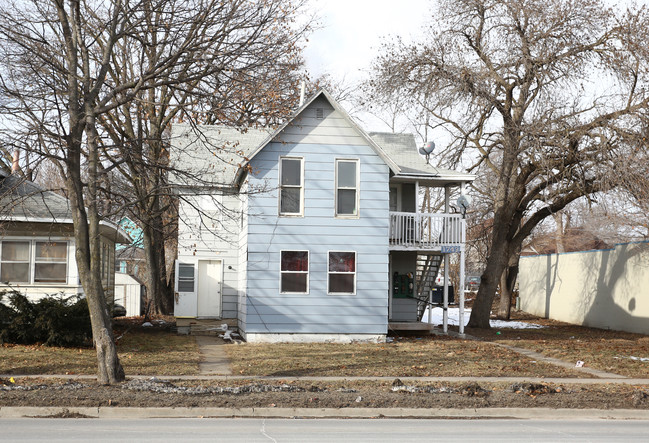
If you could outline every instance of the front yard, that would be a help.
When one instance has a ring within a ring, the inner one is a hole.
[[[392,376],[396,377],[415,376],[472,377],[495,376],[532,377],[590,377],[587,375],[542,362],[538,362],[517,353],[482,342],[445,337],[427,336],[423,337],[396,337],[392,343],[376,344],[359,343],[351,344],[249,344],[225,347],[235,375],[289,376]]]
[[[572,363],[583,361],[585,366],[634,378],[649,378],[649,336],[586,328],[517,314],[520,320],[545,325],[544,329],[495,329],[484,331],[466,329],[468,334],[479,337],[480,341],[434,336],[412,336],[394,337],[392,342],[377,344],[360,343],[348,344],[290,344],[256,345],[252,344],[224,345],[234,374],[241,376],[276,376],[283,377],[306,376],[384,376],[395,377],[416,376],[463,377],[496,376],[529,377],[591,377],[587,373],[555,366],[488,343],[492,341],[529,349]],[[200,353],[193,337],[176,335],[168,323],[142,328],[136,320],[123,320],[116,327],[119,356],[127,375],[194,375],[199,373]],[[96,353],[92,348],[59,348],[5,344],[0,347],[0,374],[96,374]]]
[[[523,321],[529,321],[546,327],[539,329],[494,329],[487,331],[467,328],[465,332],[484,340],[497,342],[528,349],[541,353],[546,356],[557,358],[569,362],[584,361],[584,366],[633,378],[649,378],[649,336],[645,335],[583,327],[551,320],[537,318],[524,313],[514,313],[514,317]]]
[[[127,375],[190,375],[197,374],[200,357],[197,346],[193,337],[176,335],[170,328],[161,326],[143,327],[125,322],[115,327],[115,337],[121,337],[117,341],[118,355]],[[97,357],[94,348],[63,348],[32,345],[5,345],[0,346],[0,374],[58,374],[75,375],[96,374]]]

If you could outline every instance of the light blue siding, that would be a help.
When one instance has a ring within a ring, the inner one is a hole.
[[[336,112],[329,112],[321,123],[307,116],[300,120],[302,127],[298,130],[287,130],[291,137],[277,138],[292,140],[298,135],[305,141],[316,141],[320,143],[270,143],[251,162],[252,173],[248,177],[251,188],[265,185],[271,187],[271,191],[249,196],[249,208],[247,244],[248,248],[245,333],[272,333],[387,334],[388,292],[389,168],[363,139],[348,130],[338,131],[348,139],[354,139],[353,144],[342,144],[339,139],[331,144],[326,141],[337,136],[326,128],[347,126],[345,120],[336,120]],[[304,217],[278,217],[278,164],[280,156],[304,157]],[[334,218],[335,179],[335,159],[359,159],[360,189],[359,218]],[[309,294],[281,294],[279,290],[280,250],[309,250]],[[352,295],[327,295],[329,251],[356,251],[356,293]],[[308,126],[318,127],[317,137],[311,137]],[[329,103],[315,103],[311,106],[327,107]]]

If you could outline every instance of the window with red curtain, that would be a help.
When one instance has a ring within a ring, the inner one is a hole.
[[[309,261],[309,251],[281,251],[280,276],[280,293],[308,293]]]
[[[356,270],[356,253],[345,251],[334,251],[329,252],[328,267],[328,294],[355,294]]]

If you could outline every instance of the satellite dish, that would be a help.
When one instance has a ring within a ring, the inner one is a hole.
[[[424,143],[424,145],[420,148],[419,149],[419,153],[422,155],[428,156],[433,152],[435,148],[435,143],[432,141],[431,141]]]
[[[470,205],[472,200],[470,196],[464,194],[459,196],[457,200],[457,204],[463,213],[466,213],[467,210]]]

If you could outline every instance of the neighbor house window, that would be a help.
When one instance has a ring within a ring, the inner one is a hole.
[[[356,274],[356,252],[337,252],[329,252],[328,265],[328,294],[355,294]]]
[[[2,246],[0,268],[0,281],[5,282],[30,283],[30,242],[26,241],[3,241]]]
[[[34,282],[45,283],[66,283],[67,279],[66,275],[67,269],[67,242],[40,242],[36,241],[35,247]]]
[[[335,185],[335,215],[345,217],[354,217],[358,216],[359,188],[358,182],[359,174],[358,175],[359,164],[359,160],[336,160]]]
[[[192,264],[178,263],[178,283],[177,292],[194,292],[195,280],[195,266]]]
[[[282,157],[280,161],[279,173],[280,177],[279,204],[279,211],[280,215],[302,215],[303,203],[303,158],[294,158]]]
[[[2,241],[1,246],[2,250],[0,264],[0,281],[15,283],[39,283],[54,284],[67,283],[68,242],[38,241]]]
[[[309,251],[281,251],[280,276],[280,293],[308,293],[309,275]]]

